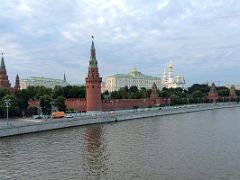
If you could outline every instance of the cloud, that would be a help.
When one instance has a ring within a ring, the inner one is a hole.
[[[62,73],[66,72],[70,81],[74,83],[84,83],[88,64],[91,35],[95,35],[95,42],[100,71],[102,76],[118,73],[127,73],[132,67],[136,67],[145,74],[161,74],[163,67],[172,62],[177,73],[183,74],[188,83],[203,82],[220,78],[226,81],[240,82],[237,78],[240,74],[238,70],[240,66],[239,61],[239,39],[240,35],[239,16],[240,2],[233,0],[221,0],[217,1],[207,0],[198,1],[192,0],[155,0],[151,1],[135,0],[94,0],[64,1],[47,0],[43,2],[34,0],[17,0],[1,1],[0,9],[1,13],[0,20],[0,50],[6,52],[6,63],[9,75],[13,82],[16,72],[23,78],[33,75],[62,78]],[[234,72],[230,77],[229,72]]]
[[[168,0],[161,0],[157,7],[157,10],[160,11],[164,9],[164,8],[168,6]]]

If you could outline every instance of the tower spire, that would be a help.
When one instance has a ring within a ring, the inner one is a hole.
[[[2,54],[1,63],[0,70],[6,70],[5,65],[3,53]]]
[[[66,76],[64,71],[64,82],[66,82]]]
[[[17,73],[16,77],[15,86],[15,90],[19,90],[20,88],[20,84],[19,75]]]
[[[96,68],[97,66],[97,62],[95,49],[94,42],[94,36],[92,36],[92,42],[90,52],[92,53],[90,54],[89,67],[91,67]]]

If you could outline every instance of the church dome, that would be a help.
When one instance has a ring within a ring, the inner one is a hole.
[[[129,74],[130,76],[135,77],[143,76],[144,75],[140,72],[136,70],[138,69],[134,68],[133,69]]]

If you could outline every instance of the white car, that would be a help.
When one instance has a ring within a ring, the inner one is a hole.
[[[67,115],[64,117],[69,118],[73,118],[73,115]]]

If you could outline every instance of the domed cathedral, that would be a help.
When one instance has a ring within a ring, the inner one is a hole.
[[[167,77],[167,73],[164,67],[162,77],[162,83],[165,87],[170,88],[176,88],[180,87],[181,88],[185,88],[186,85],[184,77],[178,74],[174,80],[173,73],[173,65],[171,64],[169,64],[168,69],[168,79]]]
[[[15,87],[11,88],[11,85],[8,79],[7,71],[6,69],[3,53],[2,54],[1,60],[0,73],[0,88],[2,89],[6,89],[12,92],[16,92],[15,91],[20,89],[19,78],[19,77],[17,74],[16,79]]]
[[[102,79],[99,75],[98,68],[98,61],[97,63],[95,48],[93,39],[95,38],[92,35],[92,43],[90,51],[90,57],[88,69],[88,75],[86,78],[86,110],[89,112],[95,112],[102,111],[101,90],[101,85]]]

